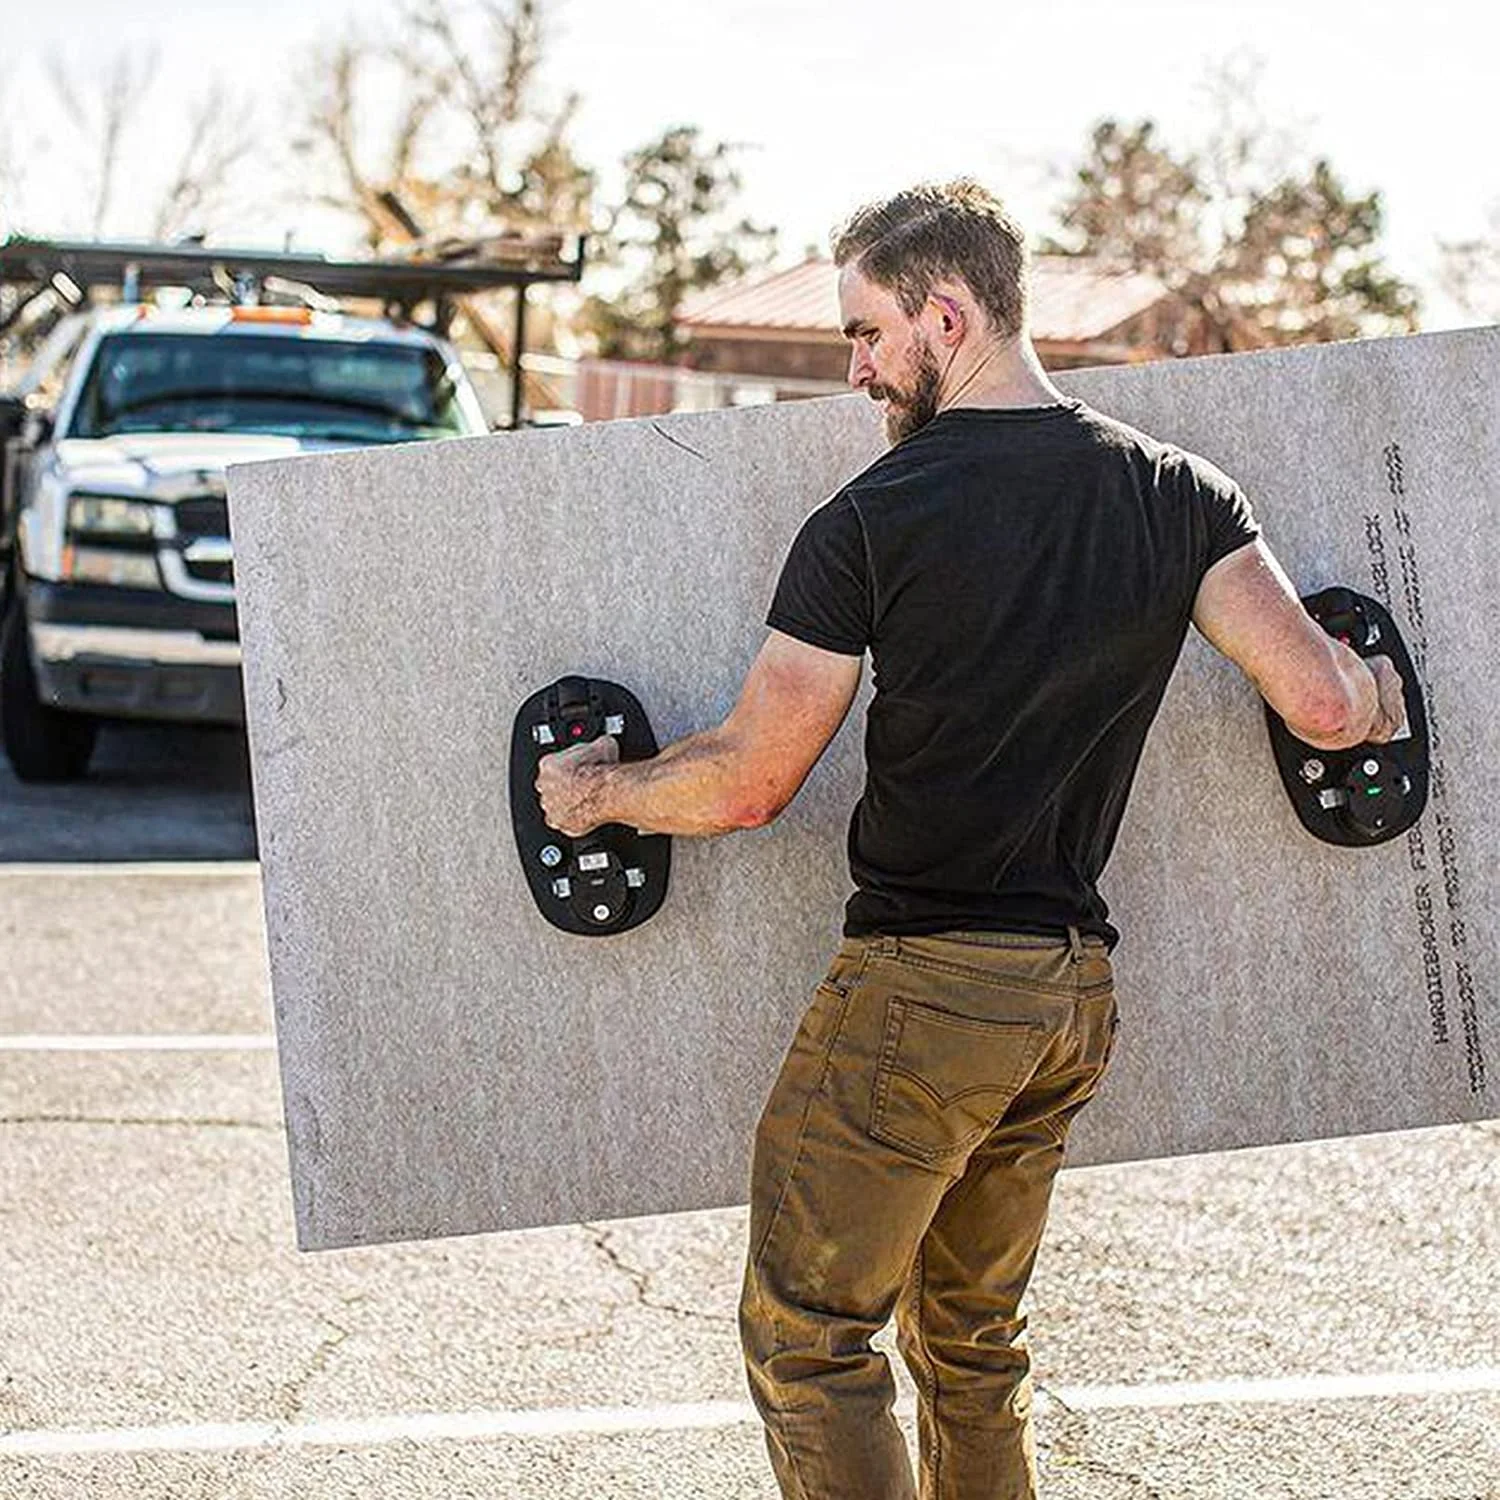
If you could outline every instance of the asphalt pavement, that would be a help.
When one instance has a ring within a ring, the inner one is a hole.
[[[106,724],[101,730],[86,779],[65,785],[27,785],[17,780],[0,754],[0,862],[254,859],[256,851],[248,756],[243,732],[230,728],[141,723]]]
[[[746,1219],[741,1209],[312,1255],[295,1251],[243,749],[232,737],[148,731],[114,737],[92,782],[48,792],[0,780],[0,1497],[194,1497],[566,1500],[774,1497],[740,1372],[733,1319]],[[1056,1500],[1500,1500],[1500,1122],[1064,1173],[1030,1301],[1045,1489]],[[911,1431],[909,1382],[899,1409]]]

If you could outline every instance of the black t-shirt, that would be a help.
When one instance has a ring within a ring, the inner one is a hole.
[[[867,784],[850,822],[849,859],[856,890],[846,909],[847,935],[977,930],[1061,933],[1069,926],[1116,941],[1096,884],[1111,851],[1147,734],[1182,646],[1200,580],[1211,565],[1259,534],[1244,494],[1215,466],[1073,402],[1047,407],[948,410],[884,455],[808,518],[790,550],[768,616],[769,626],[820,648],[849,655],[872,653],[875,691],[866,725]]]

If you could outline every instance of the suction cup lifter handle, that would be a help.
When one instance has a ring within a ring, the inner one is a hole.
[[[1328,632],[1363,657],[1389,656],[1403,682],[1407,723],[1404,732],[1387,743],[1333,751],[1315,748],[1296,738],[1268,705],[1266,715],[1273,753],[1286,791],[1303,826],[1318,839],[1340,846],[1360,847],[1387,842],[1414,826],[1426,806],[1430,774],[1430,745],[1426,711],[1411,656],[1389,611],[1378,601],[1345,588],[1330,588],[1302,599],[1309,614]]]
[[[545,749],[562,748],[566,745],[587,742],[602,734],[623,735],[625,715],[606,715],[600,684],[581,677],[566,677],[543,691],[544,717],[538,718],[532,726],[534,742]]]
[[[604,825],[581,839],[570,838],[547,826],[534,786],[539,762],[546,754],[608,734],[619,741],[621,760],[644,759],[657,753],[657,742],[641,704],[627,689],[603,680],[568,675],[535,693],[520,706],[513,728],[510,761],[510,806],[517,848],[530,894],[542,916],[558,929],[583,936],[612,936],[644,923],[663,905],[669,879],[671,842],[668,836],[643,834],[618,824]]]

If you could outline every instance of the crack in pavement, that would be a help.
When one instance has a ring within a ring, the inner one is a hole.
[[[228,1128],[281,1132],[284,1128],[282,1123],[217,1117],[161,1117],[105,1116],[59,1114],[35,1114],[27,1115],[0,1116],[0,1126],[63,1124],[160,1127],[173,1126]]]
[[[1045,1396],[1048,1401],[1068,1416],[1074,1416],[1079,1415],[1057,1392],[1047,1385],[1039,1381],[1034,1381],[1034,1387],[1038,1395]]]
[[[1138,1487],[1141,1500],[1167,1500],[1166,1492],[1157,1488],[1154,1483],[1141,1474],[1096,1460],[1074,1458],[1060,1460],[1058,1466],[1082,1470],[1091,1474],[1121,1479],[1130,1484],[1134,1490]]]
[[[324,1313],[318,1315],[318,1321],[331,1331],[314,1348],[302,1372],[286,1383],[276,1399],[276,1408],[279,1419],[291,1423],[301,1415],[308,1388],[316,1378],[325,1372],[334,1354],[343,1343],[352,1336],[354,1330]],[[342,1299],[344,1307],[351,1308],[365,1299],[365,1294],[359,1293]]]
[[[619,1271],[633,1286],[638,1304],[649,1309],[720,1326],[733,1326],[736,1320],[728,1315],[710,1313],[655,1299],[650,1288],[650,1273],[625,1261],[611,1243],[611,1232],[605,1227],[591,1223],[584,1223],[581,1227],[588,1231],[593,1246],[615,1270]]]

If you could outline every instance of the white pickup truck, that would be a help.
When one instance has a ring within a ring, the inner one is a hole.
[[[0,737],[15,774],[26,780],[68,779],[84,773],[100,718],[126,716],[237,724],[244,719],[224,473],[228,464],[322,449],[483,433],[488,424],[454,350],[427,332],[294,308],[226,307],[170,311],[140,305],[89,315],[54,413],[26,421],[13,466],[16,555],[0,640]]]
[[[172,308],[141,300],[77,313],[55,330],[43,354],[54,368],[33,373],[29,401],[0,398],[5,589],[0,631],[0,741],[16,775],[26,781],[61,781],[84,775],[101,720],[123,717],[240,724],[244,715],[225,480],[227,465],[323,449],[464,436],[489,430],[478,397],[453,347],[428,328],[396,318],[361,318],[299,306],[251,302]],[[506,286],[560,277],[525,267],[503,271]]]

